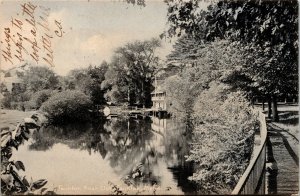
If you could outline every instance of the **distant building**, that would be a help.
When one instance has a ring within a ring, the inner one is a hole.
[[[171,63],[167,64],[165,64],[165,66],[158,71],[155,76],[155,80],[153,85],[155,88],[155,89],[151,94],[151,100],[153,104],[152,109],[152,111],[161,111],[164,113],[168,113],[168,107],[170,103],[167,103],[166,98],[166,92],[163,88],[163,86],[165,79],[178,73],[182,70],[182,66],[181,68],[180,65],[176,65]]]
[[[162,86],[163,80],[156,80],[154,86],[155,86],[155,90],[151,93],[151,100],[153,103],[152,109],[156,111],[167,111],[168,107],[167,109],[166,97],[166,93],[163,89]]]
[[[8,70],[0,70],[0,75],[1,89],[1,93],[5,92],[9,92],[11,93],[14,89],[19,88],[20,88],[22,84],[22,80],[21,77],[24,73],[24,67],[18,67]]]

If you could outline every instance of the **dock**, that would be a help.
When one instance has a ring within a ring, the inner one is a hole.
[[[104,116],[111,116],[115,117],[121,115],[125,115],[134,116],[138,115],[147,116],[154,115],[152,116],[165,117],[170,114],[165,110],[159,110],[155,108],[141,108],[133,107],[123,108],[116,106],[108,106],[103,109]]]

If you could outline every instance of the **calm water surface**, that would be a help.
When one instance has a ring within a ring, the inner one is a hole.
[[[145,194],[153,193],[155,187],[156,194],[162,193],[171,194],[176,194],[193,193],[194,189],[194,185],[187,180],[187,177],[192,174],[192,164],[185,162],[185,156],[188,152],[188,143],[190,136],[186,131],[184,125],[169,119],[160,119],[153,117],[151,118],[114,118],[98,124],[74,124],[60,127],[50,126],[46,128],[42,128],[39,132],[35,132],[30,140],[20,147],[18,151],[14,152],[14,160],[20,160],[24,162],[26,169],[25,175],[34,179],[48,179],[48,188],[57,188],[56,192],[60,194],[108,194],[112,192],[112,187],[109,182],[119,186],[120,188],[130,190],[137,193],[133,187],[149,192],[141,192]]]

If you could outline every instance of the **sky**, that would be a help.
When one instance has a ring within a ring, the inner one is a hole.
[[[113,53],[116,48],[130,42],[137,40],[145,40],[157,37],[165,30],[167,21],[166,17],[167,11],[167,7],[163,1],[155,0],[157,1],[150,0],[146,1],[146,7],[141,7],[128,4],[121,0],[83,1],[51,1],[31,1],[31,4],[26,4],[22,7],[27,1],[1,1],[0,6],[1,48],[1,69],[7,69],[24,64],[26,62],[32,65],[39,65],[48,66],[60,75],[66,75],[71,69],[82,68],[92,65],[100,65],[103,60],[109,61]],[[163,59],[172,50],[172,43],[168,40],[162,40],[162,47],[157,51],[159,56]],[[15,21],[16,26],[12,24],[11,20]],[[21,43],[22,49],[16,43]],[[9,58],[8,52],[13,57]]]

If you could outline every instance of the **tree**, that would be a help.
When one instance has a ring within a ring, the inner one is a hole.
[[[197,89],[191,88],[191,82],[189,82],[188,78],[184,78],[177,75],[176,75],[169,77],[165,80],[164,87],[166,90],[166,96],[167,94],[166,101],[169,106],[170,104],[169,112],[175,117],[183,120],[186,122],[188,122],[193,112],[194,99],[196,94],[197,94]]]
[[[106,89],[101,89],[101,84],[105,79],[105,73],[107,72],[108,66],[107,62],[103,61],[100,66],[89,66],[88,68],[71,70],[68,76],[63,79],[63,82],[66,89],[73,90],[78,90],[84,93],[90,97],[92,102],[95,104],[104,104],[105,102],[104,93],[105,95]]]
[[[225,40],[218,40],[213,42],[199,45],[197,50],[192,49],[191,50],[186,50],[181,54],[180,58],[171,61],[176,64],[186,64],[181,71],[174,76],[167,78],[164,85],[167,96],[167,101],[172,104],[170,107],[171,113],[188,118],[193,111],[193,106],[195,98],[204,90],[208,89],[211,82],[216,81],[226,83],[236,76],[236,72],[246,63],[243,53],[238,50],[238,47]],[[234,86],[231,86],[231,91],[242,90]],[[193,59],[189,58],[189,53],[192,53]],[[176,54],[179,52],[177,50],[169,56]],[[243,79],[238,82],[243,82]]]
[[[232,92],[228,91],[229,86],[220,83],[212,82],[209,89],[203,91],[196,99],[194,109],[201,112],[194,113],[195,126],[193,139],[195,140],[191,143],[191,152],[187,159],[195,163],[194,174],[189,179],[196,181],[199,185],[200,192],[203,194],[223,194],[230,193],[235,186],[248,165],[251,155],[253,147],[254,128],[256,123],[255,115],[247,100],[241,92]]]
[[[183,67],[187,66],[188,65],[193,65],[196,63],[199,56],[198,51],[202,48],[204,47],[203,44],[198,41],[198,40],[191,36],[185,35],[183,35],[177,40],[173,46],[173,50],[167,57],[168,64],[173,64],[171,63],[179,64]]]
[[[242,174],[247,166],[253,145],[253,133],[255,122],[255,118],[249,103],[246,99],[246,95],[238,90],[242,85],[237,84],[237,86],[227,85],[231,79],[242,75],[236,74],[247,64],[247,60],[243,51],[239,50],[240,44],[234,44],[228,40],[217,40],[208,43],[198,44],[196,52],[191,46],[189,50],[184,50],[180,57],[175,62],[179,63],[181,62],[186,63],[182,71],[173,76],[166,79],[164,86],[166,88],[167,100],[171,102],[170,112],[178,117],[182,117],[192,125],[193,135],[193,140],[188,158],[188,160],[195,162],[194,174],[189,179],[195,181],[199,186],[200,192],[204,194],[215,193],[229,193],[236,184]],[[194,58],[189,58],[190,52]],[[239,80],[240,84],[245,80]],[[213,179],[214,183],[210,183]]]
[[[110,63],[109,67],[106,73],[105,74],[105,79],[101,85],[102,89],[108,89],[105,95],[106,100],[107,100],[114,103],[122,103],[129,102],[129,82],[127,82],[126,74],[125,69],[124,69],[118,65],[119,60],[115,57],[113,57],[112,63]],[[133,100],[132,98],[131,101]]]
[[[2,82],[0,82],[0,93],[7,92],[7,88],[5,84]]]
[[[22,76],[23,83],[25,84],[26,88],[26,90],[28,90],[32,92],[35,92],[46,89],[55,89],[57,88],[59,83],[58,76],[51,70],[47,67],[37,66],[32,66],[27,70],[25,71],[24,76]]]
[[[148,41],[137,41],[129,43],[122,47],[120,47],[116,50],[111,63],[107,72],[105,75],[105,80],[101,87],[106,88],[110,88],[106,94],[107,98],[114,102],[129,103],[130,105],[135,104],[142,105],[147,107],[151,105],[151,98],[150,94],[153,89],[152,82],[155,70],[158,64],[159,58],[155,55],[155,51],[160,45],[160,41],[157,39],[153,39]]]
[[[277,107],[276,109],[277,102],[276,97],[282,94],[298,92],[297,85],[298,71],[297,61],[298,51],[298,6],[297,1],[293,0],[265,1],[254,0],[240,1],[232,1],[222,0],[209,6],[207,10],[201,10],[200,1],[188,0],[190,1],[175,0],[171,1],[166,1],[168,8],[168,16],[169,28],[165,35],[170,36],[179,35],[183,32],[194,37],[202,42],[210,42],[217,38],[228,39],[252,45],[265,53],[259,55],[252,59],[265,58],[260,64],[254,64],[250,66],[253,78],[253,82],[258,84],[259,95],[262,95],[272,100],[274,108],[273,113],[274,121],[278,120]],[[286,81],[286,76],[292,77]]]
[[[82,69],[77,69],[71,70],[67,76],[65,83],[66,83],[66,88],[72,90],[78,90],[88,95],[90,94],[90,86],[92,82],[92,80],[90,76],[88,74],[88,69],[80,68]]]
[[[146,4],[145,0],[126,0],[126,3],[135,5],[135,4],[139,6],[144,6],[145,8]]]
[[[92,102],[98,104],[102,104],[106,103],[105,97],[104,96],[107,90],[106,88],[102,89],[101,84],[105,79],[105,73],[107,72],[109,64],[105,61],[103,61],[100,66],[92,67],[91,66],[88,70],[88,74],[92,80],[89,87],[90,91],[90,95],[91,99]]]

